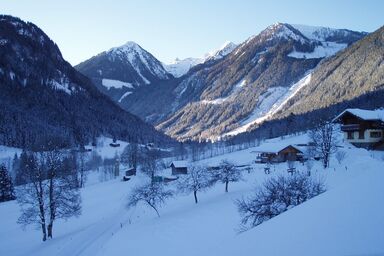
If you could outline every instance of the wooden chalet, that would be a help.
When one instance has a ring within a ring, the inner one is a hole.
[[[335,118],[332,122],[341,124],[341,129],[344,134],[344,139],[352,144],[357,147],[361,147],[369,149],[384,149],[384,109],[375,110],[353,109],[346,109]]]
[[[173,161],[170,165],[169,167],[172,168],[172,175],[187,174],[187,162],[185,161]]]
[[[259,163],[279,163],[289,161],[302,161],[304,158],[304,154],[303,150],[298,147],[294,145],[287,145],[279,148],[275,147],[273,147],[259,148],[256,152],[258,153],[256,162]]]

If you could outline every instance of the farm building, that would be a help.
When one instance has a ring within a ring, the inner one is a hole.
[[[185,161],[173,161],[170,165],[169,167],[172,168],[172,175],[185,174],[187,174],[187,162]]]
[[[371,149],[377,149],[384,148],[384,109],[374,110],[352,109],[346,109],[335,118],[333,120],[334,123],[341,123],[341,129],[344,134],[344,139],[352,144],[357,147],[361,147]]]

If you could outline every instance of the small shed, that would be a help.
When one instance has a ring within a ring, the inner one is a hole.
[[[170,165],[169,167],[172,168],[172,175],[187,174],[187,162],[185,161],[173,161]]]
[[[136,174],[136,169],[132,167],[133,168],[130,168],[125,171],[125,176],[135,176]]]

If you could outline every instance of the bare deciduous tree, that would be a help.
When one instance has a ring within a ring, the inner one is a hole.
[[[228,186],[230,182],[236,182],[240,180],[241,180],[242,176],[241,171],[232,163],[227,160],[222,160],[219,165],[218,170],[215,171],[214,176],[215,180],[219,181],[225,184],[225,192],[228,192]]]
[[[60,173],[62,162],[63,156],[58,150],[46,152],[41,155],[43,161],[45,161],[47,175],[48,195],[49,220],[47,228],[48,239],[53,237],[53,224],[56,219],[67,219],[73,216],[79,216],[81,212],[81,200],[79,190],[74,186],[73,181],[70,176],[64,175]]]
[[[323,166],[325,168],[329,167],[329,163],[331,155],[336,152],[336,146],[337,140],[334,128],[334,124],[328,122],[321,125],[319,126],[310,132],[309,134],[311,141],[312,142],[314,151],[320,156],[322,160]]]
[[[22,168],[21,173],[24,176],[23,179],[27,183],[21,187],[17,192],[17,199],[19,204],[21,208],[21,215],[18,220],[18,223],[24,226],[35,223],[40,225],[43,235],[42,241],[46,241],[47,237],[46,225],[46,221],[47,201],[45,187],[45,175],[42,166],[38,164],[37,159],[35,154],[25,152],[25,163]]]
[[[165,204],[165,201],[173,196],[173,192],[165,187],[164,183],[158,182],[150,182],[132,189],[132,193],[128,199],[127,208],[136,206],[139,202],[143,202],[155,210],[155,211],[159,218],[160,216],[158,208]]]
[[[178,181],[177,188],[178,186],[179,191],[186,193],[193,193],[195,201],[196,205],[198,203],[197,192],[201,192],[204,191],[214,184],[212,177],[212,176],[207,167],[201,166],[190,166],[188,169],[188,173],[179,178]]]
[[[53,238],[53,224],[55,220],[61,218],[66,219],[73,216],[78,216],[81,211],[81,201],[79,191],[77,187],[74,183],[74,179],[67,172],[63,172],[63,166],[62,155],[57,151],[51,151],[38,154],[34,153],[27,153],[28,160],[23,173],[26,177],[27,184],[19,187],[17,195],[18,202],[21,208],[21,215],[17,222],[23,226],[36,223],[40,225],[43,235],[43,241],[47,240],[47,234],[49,238]]]

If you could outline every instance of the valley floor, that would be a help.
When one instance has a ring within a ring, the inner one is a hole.
[[[90,183],[82,190],[83,206],[83,214],[78,218],[57,222],[53,239],[46,242],[41,242],[40,231],[28,226],[24,232],[16,223],[19,213],[17,202],[0,203],[0,255],[85,255],[174,255],[264,255],[384,255],[384,191],[383,187],[384,175],[384,162],[380,153],[357,149],[349,145],[343,145],[348,157],[340,164],[333,160],[330,169],[322,170],[320,162],[316,162],[311,174],[324,179],[327,186],[326,192],[246,232],[238,233],[239,217],[234,200],[251,194],[256,185],[260,185],[264,180],[279,173],[286,174],[287,163],[276,165],[276,170],[268,175],[263,172],[264,164],[254,164],[256,147],[204,160],[199,163],[215,165],[225,158],[239,164],[252,164],[253,170],[249,174],[245,172],[243,181],[229,184],[229,193],[224,193],[224,185],[218,184],[206,192],[198,194],[199,202],[196,206],[192,195],[179,195],[169,201],[160,211],[160,218],[150,209],[143,205],[128,210],[125,206],[131,189],[144,180],[140,175],[127,182],[116,180],[97,183],[97,171],[90,175]],[[303,136],[268,141],[269,144],[296,143],[307,139]],[[306,167],[297,164],[298,170],[304,171]]]

